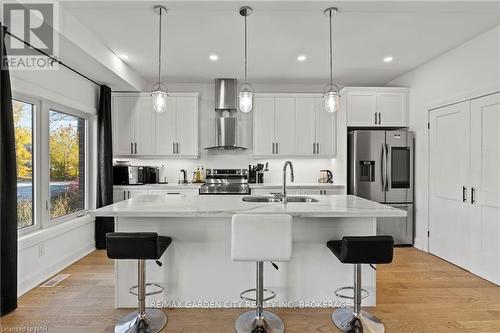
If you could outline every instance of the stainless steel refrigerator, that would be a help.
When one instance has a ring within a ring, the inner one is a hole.
[[[414,234],[413,196],[414,182],[414,136],[412,132],[397,130],[393,131],[375,130],[357,130],[349,133],[348,138],[348,159],[349,163],[348,172],[348,193],[395,207],[407,211],[408,216],[403,218],[377,218],[377,234],[393,235],[397,245],[413,245]]]

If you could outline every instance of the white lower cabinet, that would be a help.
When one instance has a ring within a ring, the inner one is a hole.
[[[301,187],[297,188],[287,188],[287,195],[326,195],[345,194],[343,189],[331,188],[309,187]],[[282,193],[282,187],[270,187],[268,188],[264,188],[252,189],[251,192],[252,195],[272,195],[278,193]]]
[[[343,189],[337,189],[325,188],[327,189],[321,188],[301,188],[300,193],[302,195],[336,195],[345,194]]]
[[[500,93],[495,94],[443,107],[430,112],[430,161],[429,248],[430,252],[490,281],[500,285]]]
[[[148,189],[144,189],[139,187],[132,186],[130,187],[124,187],[114,188],[113,191],[113,201],[114,203],[132,198],[141,195],[148,194]]]
[[[199,193],[199,189],[182,189],[170,188],[168,189],[151,189],[149,193],[149,194],[158,195],[195,195]]]

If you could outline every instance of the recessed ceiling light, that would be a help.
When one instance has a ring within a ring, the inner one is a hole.
[[[393,56],[387,56],[385,57],[384,57],[383,61],[387,63],[392,62],[393,60]]]
[[[124,54],[119,54],[118,57],[123,60],[127,60],[129,58],[128,55]]]
[[[210,54],[209,57],[210,60],[213,61],[217,61],[219,59],[218,55],[214,54]]]
[[[297,58],[297,59],[299,62],[303,62],[307,60],[307,59],[306,55],[299,55]]]

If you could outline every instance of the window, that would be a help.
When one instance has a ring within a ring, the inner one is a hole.
[[[17,179],[17,223],[18,229],[22,229],[31,226],[35,225],[34,216],[34,180],[33,121],[35,106],[30,103],[14,99],[12,103],[13,109],[15,133],[16,155]]]
[[[49,154],[50,190],[50,219],[55,219],[84,210],[86,202],[85,188],[86,184],[85,178],[86,164],[85,160],[86,124],[86,120],[80,117],[53,110],[49,110]]]

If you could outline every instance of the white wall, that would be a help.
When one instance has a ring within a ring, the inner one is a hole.
[[[431,107],[469,97],[475,97],[483,91],[487,91],[500,83],[500,26],[484,33],[456,48],[422,65],[410,72],[390,82],[389,85],[404,86],[410,87],[410,130],[415,131],[416,137],[415,176],[416,202],[416,235],[415,246],[424,250],[428,249],[427,235],[428,217],[428,174],[429,170],[428,141],[428,132],[427,128],[428,116],[428,109]]]
[[[239,145],[249,148],[244,151],[208,151],[202,148],[215,146],[215,119],[214,102],[215,88],[213,83],[199,83],[171,84],[167,83],[167,87],[170,92],[200,92],[200,100],[199,132],[200,144],[200,160],[174,158],[164,159],[128,159],[134,165],[167,166],[168,170],[169,182],[176,182],[180,174],[179,169],[187,169],[190,176],[197,167],[202,165],[206,168],[247,168],[249,164],[269,162],[270,171],[265,176],[265,182],[281,182],[281,170],[286,159],[252,159],[252,117],[252,113],[245,114],[237,112],[239,124]],[[329,169],[333,171],[335,184],[346,184],[345,151],[346,140],[345,125],[345,113],[340,112],[337,118],[338,136],[337,134],[338,153],[335,158],[292,158],[295,167],[295,182],[317,182],[320,169]],[[278,93],[317,93],[323,90],[323,85],[313,84],[254,84],[255,92]]]
[[[18,296],[23,294],[95,249],[94,230],[94,220],[88,215],[83,217],[52,226],[36,230],[28,234],[20,234],[18,245]],[[61,66],[60,70],[50,71],[10,71],[13,95],[20,94],[36,99],[46,100],[72,108],[95,116],[98,98],[98,87]],[[90,117],[89,130],[91,137],[89,141],[89,155],[90,159],[88,175],[90,187],[89,202],[90,208],[94,208],[95,200],[95,183],[96,158],[94,157],[96,140],[93,129],[95,122],[95,117]]]

